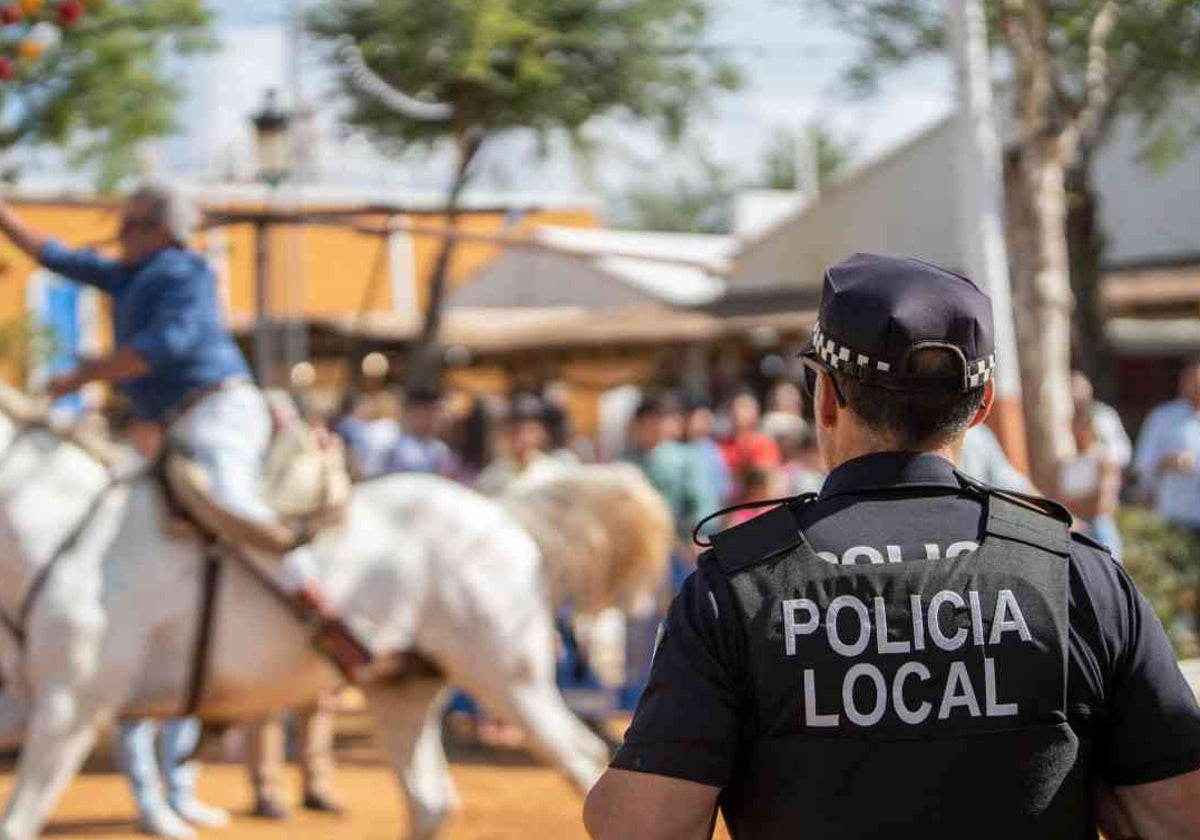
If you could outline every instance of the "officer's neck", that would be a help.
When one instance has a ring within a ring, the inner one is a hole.
[[[827,470],[831,471],[845,463],[867,455],[900,452],[909,452],[935,455],[957,464],[961,456],[962,442],[961,435],[947,442],[917,447],[900,443],[895,437],[881,433],[858,422],[852,421],[848,423],[839,422],[832,429],[822,430],[826,432],[822,437],[822,448]]]

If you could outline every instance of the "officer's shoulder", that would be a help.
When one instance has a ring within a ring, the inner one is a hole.
[[[965,487],[974,489],[977,493],[1001,499],[1016,507],[1071,525],[1073,521],[1072,515],[1064,505],[1050,498],[1038,495],[995,486],[956,470],[955,472],[960,482]]]
[[[796,512],[804,508],[815,499],[815,494],[804,494],[787,500],[783,503],[750,519],[712,535],[710,555],[724,573],[728,575],[766,561],[796,547],[803,540],[797,521]]]
[[[1102,543],[1095,539],[1085,534],[1077,532],[1072,532],[1071,536],[1073,544],[1073,552],[1083,556],[1090,553],[1097,553],[1102,555],[1107,559],[1112,559],[1112,554],[1110,549]]]
[[[992,486],[958,472],[961,482],[988,497],[989,517],[988,531],[1024,542],[1032,542],[1061,555],[1074,556],[1078,553],[1073,540],[1074,517],[1065,506],[1050,498]],[[995,507],[998,500],[1002,507]]]

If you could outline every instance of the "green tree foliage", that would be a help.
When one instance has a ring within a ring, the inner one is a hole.
[[[1122,561],[1141,592],[1149,601],[1171,637],[1180,655],[1188,657],[1200,656],[1197,633],[1197,592],[1200,587],[1200,541],[1193,535],[1167,524],[1151,512],[1140,508],[1132,507],[1120,511],[1119,522],[1124,548]]]
[[[842,173],[853,159],[856,143],[838,137],[821,123],[813,122],[803,129],[803,138],[815,156],[817,183],[819,191],[824,192],[837,176]],[[782,128],[777,129],[763,156],[761,184],[767,189],[790,190],[798,188],[797,166],[799,134],[792,130]]]
[[[361,91],[344,75],[344,91],[352,104],[346,118],[388,148],[398,152],[414,141],[433,141],[474,128],[487,133],[516,128],[577,131],[594,116],[615,110],[658,124],[669,137],[678,138],[691,114],[713,88],[734,87],[738,75],[727,63],[709,61],[699,47],[709,18],[703,0],[430,0],[327,0],[311,14],[310,30],[330,44],[347,35],[355,41],[372,70],[399,90],[452,105],[456,113],[451,125],[405,119]]]
[[[1171,102],[1200,79],[1200,4],[1193,0],[982,0],[994,46],[1003,50],[1011,76],[1017,140],[1006,177],[1010,250],[1014,281],[1014,318],[1022,347],[1021,362],[1033,476],[1038,485],[1052,492],[1060,463],[1073,446],[1069,432],[1068,353],[1073,327],[1081,365],[1093,373],[1106,368],[1098,289],[1101,249],[1091,187],[1091,161],[1120,113],[1140,115],[1146,141],[1145,157],[1161,164],[1189,131]],[[946,0],[864,0],[850,4],[834,0],[800,0],[829,12],[843,29],[858,36],[862,50],[848,77],[856,86],[868,88],[892,68],[946,48]],[[1066,185],[1071,184],[1077,198],[1073,220]],[[1094,217],[1078,219],[1080,208]]]
[[[332,0],[324,0],[308,18],[310,33],[331,47],[349,37],[358,47],[368,67],[385,82],[406,94],[451,105],[454,115],[448,122],[417,121],[398,114],[356,84],[350,71],[330,54],[349,104],[345,119],[394,154],[413,144],[452,140],[458,151],[458,164],[446,198],[449,223],[454,226],[459,199],[480,148],[497,133],[524,128],[543,135],[561,129],[577,139],[586,122],[602,114],[620,114],[654,124],[671,141],[680,138],[692,113],[703,105],[712,90],[733,88],[739,80],[732,66],[713,57],[700,43],[709,21],[705,0]],[[409,361],[409,385],[425,385],[436,379],[440,360],[437,343],[447,270],[455,240],[447,238],[430,277],[430,300],[421,337]]]
[[[62,43],[33,64],[20,63],[17,78],[0,84],[0,112],[9,116],[0,129],[0,149],[47,144],[66,148],[71,165],[94,167],[100,187],[107,189],[135,170],[138,143],[164,135],[177,128],[173,111],[181,95],[181,84],[168,74],[170,59],[214,47],[211,12],[204,0],[108,0],[92,6],[80,22],[66,31]]]
[[[1175,96],[1200,80],[1200,5],[1193,0],[1122,0],[1106,48],[1109,83],[1113,91],[1111,111],[1123,110],[1141,115],[1154,138],[1161,130],[1179,128],[1169,107]],[[885,74],[911,61],[940,53],[946,49],[946,0],[862,0],[848,4],[839,0],[801,0],[830,12],[842,28],[858,37],[862,48],[847,77],[859,90],[870,91]],[[1054,54],[1055,116],[1066,120],[1081,109],[1086,98],[1092,25],[1101,4],[1095,0],[1057,0],[1046,4],[1049,42]],[[1024,8],[1025,0],[987,0],[984,7],[989,20],[989,33],[994,45],[1007,48],[1006,34],[1010,19]]]
[[[720,234],[729,232],[732,226],[733,205],[736,192],[742,188],[793,190],[797,188],[797,131],[780,128],[763,152],[759,175],[744,183],[731,168],[701,155],[697,158],[695,173],[678,175],[664,182],[639,183],[619,196],[614,202],[614,219],[618,227],[658,231]],[[815,152],[819,187],[823,192],[853,160],[855,143],[836,136],[827,128],[815,123],[804,129],[804,133]]]
[[[59,349],[59,341],[56,333],[33,316],[8,319],[0,324],[0,372],[17,375],[20,387],[27,387],[29,383],[24,379],[29,372],[51,360]]]
[[[729,232],[731,226],[732,205],[737,186],[734,176],[729,168],[707,159],[701,159],[698,164],[699,172],[694,175],[678,175],[665,184],[638,184],[617,200],[616,219],[618,226],[633,229],[673,232],[704,233],[716,234]]]

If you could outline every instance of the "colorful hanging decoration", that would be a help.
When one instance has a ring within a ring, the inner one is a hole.
[[[61,0],[57,7],[56,14],[58,22],[63,28],[69,28],[78,22],[84,14],[85,10],[83,3],[78,0]]]
[[[78,25],[91,8],[98,6],[104,0],[0,0],[0,86],[27,73],[49,52],[58,48],[62,41],[64,32]]]

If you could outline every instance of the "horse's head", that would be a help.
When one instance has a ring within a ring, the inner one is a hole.
[[[30,397],[0,381],[0,453],[7,449],[22,429],[33,423],[41,421],[45,415]]]
[[[0,382],[0,587],[4,587],[7,574],[15,568],[42,558],[53,541],[61,537],[61,523],[79,515],[108,481],[108,468],[85,449],[48,425],[46,415],[33,400]]]

